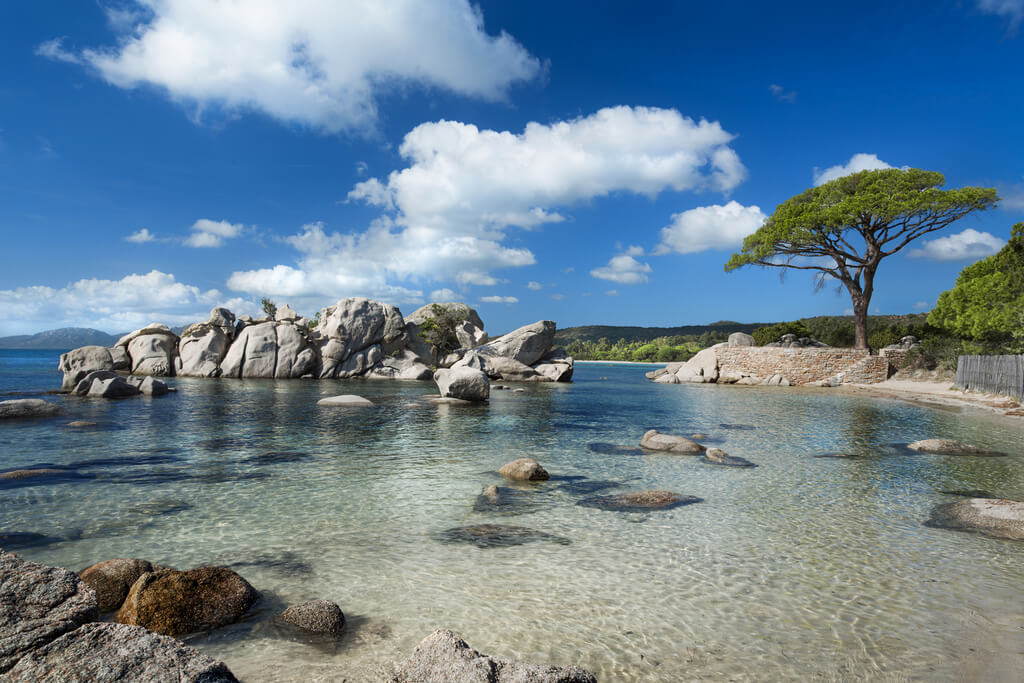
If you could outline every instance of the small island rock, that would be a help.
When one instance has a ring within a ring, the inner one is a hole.
[[[320,399],[316,405],[325,406],[348,406],[357,407],[374,405],[369,399],[356,395],[339,395]]]
[[[641,442],[641,447],[649,450],[664,451],[676,453],[695,454],[699,454],[705,451],[705,446],[685,437],[663,434],[656,430],[649,430],[644,435]]]
[[[531,458],[520,458],[506,464],[499,469],[499,473],[503,476],[509,479],[519,481],[540,481],[547,480],[551,477],[548,472],[535,460]]]
[[[40,399],[18,399],[0,402],[0,419],[33,418],[52,417],[62,412],[62,408],[57,404]]]
[[[490,384],[487,374],[480,370],[463,366],[446,369],[439,369],[434,374],[434,378],[442,398],[455,398],[470,401],[485,401],[489,398]]]

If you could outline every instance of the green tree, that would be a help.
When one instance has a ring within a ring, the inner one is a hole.
[[[261,299],[261,305],[264,312],[269,318],[274,318],[277,310],[277,305],[270,299],[266,297]]]
[[[966,340],[974,342],[989,351],[1002,350],[1018,353],[1024,350],[1024,222],[1013,226],[1009,242],[997,253],[964,268],[952,289],[942,293],[928,318],[929,323],[947,330]]]
[[[790,322],[784,322],[758,328],[751,333],[757,344],[762,346],[769,343],[778,342],[783,335],[790,334],[794,334],[798,337],[807,337],[811,336],[810,330],[800,321],[794,321]]]
[[[848,289],[853,304],[856,348],[868,348],[867,317],[877,269],[884,258],[897,252],[914,240],[940,229],[973,212],[993,208],[999,199],[994,188],[969,187],[949,190],[940,189],[946,180],[941,173],[912,169],[887,169],[855,173],[807,190],[781,204],[759,229],[744,240],[742,248],[724,265],[727,272],[747,265],[816,271],[818,290],[831,278]]]
[[[430,312],[419,325],[419,336],[437,349],[438,354],[442,357],[461,347],[455,328],[468,319],[468,311],[466,307],[456,305],[448,306],[432,302],[430,306]]]

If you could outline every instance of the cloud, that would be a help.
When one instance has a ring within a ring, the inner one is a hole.
[[[533,80],[543,70],[540,62],[507,33],[487,34],[481,11],[467,0],[343,2],[255,0],[248,2],[210,2],[206,0],[136,0],[115,10],[123,16],[110,17],[110,25],[118,33],[116,46],[85,50],[70,55],[61,48],[60,39],[42,44],[36,52],[57,59],[82,61],[115,86],[128,89],[150,85],[201,113],[209,110],[258,111],[285,122],[297,122],[329,132],[371,131],[377,123],[379,96],[413,85],[491,101],[502,100],[512,84]]]
[[[913,306],[914,309],[920,311],[926,311],[932,308],[933,304],[927,301],[916,301]]]
[[[429,296],[430,301],[435,302],[445,302],[458,301],[461,297],[460,295],[451,289],[447,288],[442,288],[431,292]]]
[[[60,288],[32,286],[0,291],[0,320],[16,322],[17,330],[5,327],[4,332],[33,332],[65,326],[93,327],[113,332],[125,332],[154,321],[175,325],[205,320],[212,306],[224,305],[236,311],[255,311],[254,303],[238,298],[227,298],[215,289],[204,291],[198,287],[178,282],[173,274],[153,270],[148,273],[127,275],[118,280],[82,279]]]
[[[1008,19],[1010,23],[1011,28],[1014,28],[1024,21],[1024,0],[977,0],[978,7],[982,12],[999,15]]]
[[[48,40],[38,45],[34,52],[38,56],[68,63],[80,64],[84,62],[78,55],[64,49],[63,45],[64,37]]]
[[[769,89],[775,98],[781,101],[792,103],[796,101],[797,94],[796,91],[787,91],[781,86],[777,84],[770,84]]]
[[[1000,193],[1002,200],[1000,204],[1001,208],[1016,211],[1024,211],[1024,183],[1018,183],[1014,184],[1010,184],[1000,187]]]
[[[518,298],[513,296],[486,296],[481,298],[481,302],[488,303],[504,303],[511,304],[518,303]]]
[[[550,294],[550,299],[557,301],[561,301],[565,299],[565,295],[560,293]]]
[[[527,283],[527,288],[532,291],[538,291],[544,288],[541,283],[535,281],[531,281]]]
[[[744,238],[758,229],[767,217],[758,206],[744,206],[735,201],[731,201],[725,205],[715,205],[699,207],[672,215],[672,224],[661,229],[661,243],[654,249],[654,254],[665,254],[674,252],[683,254],[699,252],[712,249],[727,249],[739,246]]]
[[[618,296],[618,291],[614,289],[610,289],[612,290],[608,290],[604,293],[608,296]]]
[[[833,166],[822,170],[815,167],[813,174],[815,186],[819,186],[830,181],[865,170],[891,169],[894,167],[878,158],[876,154],[858,153],[853,155],[847,163]]]
[[[590,274],[596,278],[608,280],[622,284],[639,284],[648,282],[648,274],[653,271],[649,264],[640,262],[636,258],[643,255],[643,248],[634,246],[628,248],[625,252],[611,258],[607,266],[599,267],[591,270]]]
[[[128,242],[140,244],[151,242],[157,240],[156,236],[147,229],[143,228],[125,237],[124,240]]]
[[[920,248],[910,250],[907,255],[912,258],[924,258],[937,261],[951,261],[974,260],[997,253],[1004,245],[1005,241],[987,232],[982,232],[972,229],[967,229],[959,233],[924,242]]]
[[[529,249],[508,245],[509,231],[565,221],[564,208],[617,192],[654,196],[665,190],[731,190],[747,173],[735,152],[727,145],[734,138],[716,122],[694,121],[673,110],[615,106],[581,118],[549,124],[529,123],[521,134],[483,129],[450,120],[421,124],[407,134],[398,151],[409,164],[384,178],[370,178],[355,185],[347,199],[378,207],[382,213],[364,232],[328,233],[322,224],[311,224],[285,241],[299,251],[298,263],[234,273],[227,283],[233,289],[270,296],[282,295],[271,288],[280,287],[286,294],[318,297],[361,294],[399,303],[398,297],[421,297],[424,283],[453,281],[459,285],[493,286],[502,282],[494,271],[535,264],[535,256]]]
[[[243,224],[232,224],[226,221],[214,221],[207,219],[198,219],[191,228],[193,232],[183,243],[187,246],[198,248],[216,248],[222,246],[225,239],[230,239],[239,235],[243,229]]]

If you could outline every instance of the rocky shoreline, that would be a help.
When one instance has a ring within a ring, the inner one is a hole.
[[[62,355],[59,363],[64,391],[74,391],[93,372],[122,373],[143,377],[304,378],[331,379],[353,378],[423,380],[436,379],[436,371],[468,366],[484,373],[491,379],[511,381],[571,382],[574,360],[554,347],[555,323],[544,319],[490,340],[476,311],[462,303],[429,304],[404,317],[397,307],[363,298],[346,298],[319,311],[313,319],[302,318],[286,304],[262,320],[236,316],[224,307],[213,308],[208,319],[186,327],[179,338],[166,324],[154,323],[125,335],[113,347],[85,346]],[[84,394],[98,395],[103,390],[91,386],[101,378],[94,375]]]

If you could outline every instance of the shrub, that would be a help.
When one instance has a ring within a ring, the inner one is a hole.
[[[752,335],[757,343],[762,346],[766,344],[779,341],[782,336],[788,334],[794,334],[798,337],[807,337],[811,336],[810,330],[800,321],[792,321],[790,322],[784,322],[758,328],[753,331]]]

